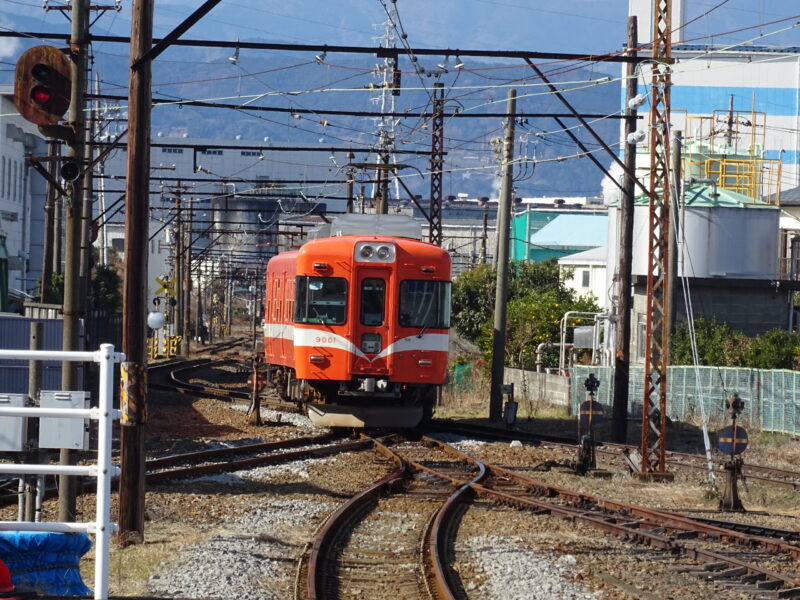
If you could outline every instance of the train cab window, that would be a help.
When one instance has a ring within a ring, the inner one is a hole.
[[[381,279],[371,278],[367,278],[362,281],[361,292],[361,306],[360,315],[361,323],[366,326],[379,326],[383,324],[384,320],[385,298],[385,281]]]
[[[295,309],[295,322],[300,323],[338,325],[345,323],[346,317],[347,283],[344,278],[332,277],[298,276],[296,280]]]
[[[399,324],[404,327],[435,328],[450,328],[451,282],[420,280],[407,280],[400,283]]]

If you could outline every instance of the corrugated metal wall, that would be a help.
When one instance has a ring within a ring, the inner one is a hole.
[[[62,350],[62,321],[58,319],[36,319],[23,317],[5,316],[0,316],[0,348],[25,350],[29,349],[30,341],[30,322],[43,322],[43,338],[41,348],[45,350]],[[0,393],[28,393],[28,360],[1,360],[0,365]],[[61,390],[61,363],[56,361],[45,361],[42,367],[41,389],[52,390]],[[80,373],[78,381],[83,381]]]

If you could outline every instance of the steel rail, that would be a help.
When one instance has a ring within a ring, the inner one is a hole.
[[[540,513],[545,512],[567,519],[581,521],[629,540],[648,544],[673,553],[679,553],[701,562],[714,563],[722,562],[744,570],[744,574],[752,580],[763,580],[757,586],[774,588],[783,587],[780,597],[793,597],[800,592],[800,580],[715,552],[681,544],[669,537],[644,529],[649,526],[654,529],[666,528],[675,530],[680,538],[691,532],[751,548],[759,546],[771,552],[786,553],[800,558],[800,547],[758,536],[748,535],[714,525],[702,523],[679,514],[668,511],[656,510],[598,497],[547,484],[503,468],[487,465],[487,469],[496,479],[503,478],[521,485],[526,495],[512,494],[480,484],[471,484],[476,493],[491,496],[511,505],[531,508]],[[475,459],[437,440],[430,439],[449,453],[459,456],[464,460]],[[565,499],[575,506],[557,505],[539,500],[529,495]],[[620,514],[613,516],[604,512],[590,512],[586,508],[593,505]],[[638,517],[643,521],[626,520],[627,515]]]
[[[324,443],[340,437],[342,435],[330,432],[316,436],[307,436],[277,441],[253,443],[234,447],[220,448],[177,454],[151,459],[145,462],[146,470],[154,470],[194,461],[213,460],[243,454],[265,452],[282,449]]]
[[[452,493],[430,521],[425,535],[424,556],[430,574],[431,594],[439,600],[456,600],[457,596],[453,592],[456,587],[451,570],[446,565],[442,558],[446,554],[448,535],[452,531],[454,521],[460,507],[470,501],[474,495],[473,486],[484,480],[489,475],[485,465],[476,459],[470,457],[470,461],[477,469],[477,473],[468,481],[463,483]],[[441,478],[441,473],[422,464],[405,458],[414,469]],[[422,437],[422,442],[430,444],[435,441],[431,438]],[[388,447],[383,446],[386,452],[393,453]],[[445,443],[444,447],[449,448]]]
[[[316,448],[306,449],[254,457],[239,460],[181,468],[146,474],[147,483],[161,483],[178,479],[248,469],[258,466],[281,463],[311,457],[321,457],[348,451],[364,449],[371,446],[371,441],[361,440],[332,444]]]
[[[325,582],[325,575],[323,565],[325,556],[330,556],[337,536],[351,519],[353,515],[357,514],[369,504],[377,501],[377,498],[387,490],[404,480],[410,475],[408,464],[392,453],[385,453],[381,450],[383,454],[395,462],[395,469],[366,489],[354,496],[326,518],[316,535],[307,560],[307,573],[306,596],[308,600],[321,600],[325,598],[323,591]],[[361,442],[378,447],[379,442],[372,440],[365,440]],[[386,448],[381,443],[380,448]]]
[[[476,424],[453,423],[440,420],[432,420],[426,430],[439,430],[492,439],[509,440],[521,440],[534,445],[547,444],[570,446],[574,447],[577,443],[577,438],[535,434],[527,432],[505,430]],[[790,487],[800,492],[800,472],[786,470],[763,465],[744,464],[744,474],[748,478],[776,485]],[[666,451],[667,463],[680,467],[697,470],[706,470],[705,455],[685,453],[674,451]],[[598,442],[596,453],[619,458],[619,450],[639,448],[637,446],[607,442]],[[692,462],[683,462],[683,458],[687,461],[703,461],[703,464],[692,464]]]

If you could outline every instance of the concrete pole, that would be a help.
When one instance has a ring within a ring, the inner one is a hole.
[[[51,301],[52,277],[54,270],[55,215],[55,201],[58,193],[55,186],[48,182],[46,190],[46,197],[44,209],[44,242],[40,291],[40,302],[45,303]],[[48,147],[48,171],[54,179],[58,173],[56,157],[60,154],[60,142],[56,140],[48,140]]]
[[[41,387],[41,361],[35,360],[29,360],[28,396],[33,405],[39,406],[39,394]],[[24,491],[24,520],[31,522],[35,520],[36,497],[36,483],[37,477],[29,475],[26,479]],[[42,322],[30,322],[29,350],[42,350],[43,328]],[[35,445],[38,435],[38,419],[27,419],[27,441],[30,447]],[[25,461],[29,464],[39,464],[39,451],[28,449]]]
[[[67,200],[64,269],[63,328],[62,349],[66,351],[80,350],[78,343],[80,276],[80,241],[83,194],[83,180],[79,178],[70,185],[70,195]],[[72,83],[69,114],[69,125],[75,132],[74,142],[68,149],[68,155],[84,167],[85,151],[84,113],[87,61],[87,48],[89,0],[75,0],[72,4],[72,22],[70,42],[71,74]],[[70,522],[75,520],[76,493],[74,477],[59,474],[59,522]],[[76,390],[78,362],[62,362],[61,390]],[[74,463],[73,453],[67,449],[60,449],[60,465],[69,465]]]
[[[507,111],[508,116],[505,125],[500,196],[498,206],[498,221],[497,234],[498,238],[497,269],[497,280],[495,304],[491,382],[491,391],[489,411],[489,420],[497,422],[502,418],[502,387],[504,376],[504,357],[506,328],[509,240],[509,232],[512,202],[513,172],[513,158],[515,127],[516,99],[516,91],[511,88],[508,92]]]
[[[617,443],[627,443],[628,393],[630,360],[631,315],[632,253],[634,214],[635,184],[636,146],[627,142],[628,136],[636,130],[636,110],[629,107],[628,103],[637,93],[637,82],[634,63],[626,63],[626,97],[624,133],[624,162],[627,172],[623,181],[624,192],[621,196],[619,206],[620,214],[619,218],[616,314],[617,322],[615,342],[614,377],[611,432],[612,440]],[[628,20],[627,38],[628,56],[635,56],[637,44],[637,16],[630,16]]]
[[[189,356],[191,347],[190,343],[191,333],[191,292],[192,288],[191,269],[191,244],[193,212],[191,201],[189,205],[187,223],[184,223],[183,239],[184,239],[181,259],[183,267],[183,289],[182,303],[183,307],[182,336],[180,354],[184,356]]]

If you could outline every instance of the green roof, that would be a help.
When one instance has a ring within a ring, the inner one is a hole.
[[[706,184],[694,184],[696,185],[684,186],[683,197],[685,205],[690,207],[707,208],[715,207],[724,208],[758,208],[777,209],[778,207],[750,197],[737,192],[717,187],[717,197],[713,196],[714,190],[713,186]],[[635,205],[646,205],[650,202],[648,196],[641,194],[636,197]]]

